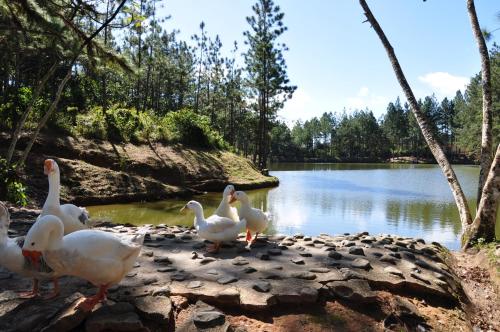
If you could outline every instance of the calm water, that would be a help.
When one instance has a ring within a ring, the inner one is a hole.
[[[452,249],[459,248],[460,220],[449,186],[437,165],[354,164],[335,164],[284,163],[271,165],[272,173],[280,179],[280,186],[276,188],[255,190],[248,192],[254,206],[270,211],[273,216],[272,224],[267,231],[288,234],[300,232],[310,235],[325,233],[335,234],[349,232],[368,231],[373,234],[388,233],[408,236],[421,237],[429,241],[437,241]],[[141,203],[119,204],[88,207],[93,218],[108,219],[120,223],[147,224],[191,225],[193,221],[193,214],[182,215],[178,211],[187,201],[174,199],[151,203]],[[476,187],[479,170],[477,166],[454,166],[454,168],[468,198],[472,201],[476,193]],[[210,215],[220,202],[221,193],[210,193],[196,198],[204,207],[206,216]],[[471,202],[471,209],[475,207],[475,202]]]

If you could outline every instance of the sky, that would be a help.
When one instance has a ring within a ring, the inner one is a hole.
[[[357,0],[275,0],[285,14],[284,22],[288,29],[279,39],[291,49],[285,54],[290,82],[298,87],[293,97],[278,114],[289,125],[298,120],[306,120],[326,112],[350,112],[356,109],[371,109],[377,119],[384,113],[388,103],[399,97],[405,100],[384,49],[376,34],[365,21],[362,9]],[[381,0],[369,0],[368,4],[394,48],[404,72],[417,98],[433,94],[439,99],[453,97],[458,89],[463,90],[472,75],[480,71],[480,60],[476,42],[472,33],[465,0],[401,0],[397,1]],[[166,30],[180,29],[180,38],[187,40],[194,34],[199,32],[199,23],[204,20],[208,34],[220,36],[225,54],[229,56],[234,41],[238,42],[241,52],[245,49],[243,31],[250,29],[245,18],[252,14],[251,6],[255,1],[245,0],[166,0],[159,13],[172,16],[163,25]],[[500,20],[496,17],[500,10],[500,0],[476,0],[476,9],[481,26],[493,30],[500,27]],[[500,42],[500,29],[487,46]]]

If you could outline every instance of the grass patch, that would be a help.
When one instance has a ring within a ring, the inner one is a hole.
[[[496,241],[487,243],[483,241],[480,241],[483,239],[479,239],[477,243],[473,246],[476,248],[484,252],[487,258],[488,262],[491,266],[495,267],[496,271],[496,272],[500,274],[500,264],[497,263],[497,259],[498,259],[495,254],[496,248],[496,246],[500,244],[500,241]]]

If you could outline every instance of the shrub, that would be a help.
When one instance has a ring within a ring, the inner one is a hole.
[[[108,113],[107,121],[108,127],[108,139],[115,141],[123,141],[128,142],[136,138],[136,132],[139,128],[139,116],[137,111],[133,108],[129,109],[130,108],[116,107],[116,106],[111,108],[107,111]]]
[[[193,111],[184,109],[179,111],[171,112],[165,116],[163,125],[172,132],[173,137],[172,139],[176,142],[190,146],[206,148],[226,148],[227,144],[217,132],[211,128],[208,117],[196,114]]]
[[[11,165],[8,167],[5,159],[0,159],[0,199],[7,200],[22,206],[26,206],[28,202],[26,193],[26,189],[24,185],[20,180],[15,171],[13,166]]]
[[[76,120],[76,125],[74,129],[76,133],[81,135],[86,138],[106,139],[107,137],[106,123],[103,112],[101,107],[93,107],[88,113],[82,114],[77,115]]]
[[[136,142],[157,141],[181,143],[192,147],[213,148],[227,149],[228,145],[218,133],[211,128],[208,117],[197,114],[190,110],[182,110],[168,113],[164,117],[156,115],[150,111],[138,112],[134,109],[114,106],[107,111],[107,117],[103,112],[101,107],[95,107],[86,113],[77,115],[75,132],[87,138],[109,139],[113,141],[124,142],[134,141]]]

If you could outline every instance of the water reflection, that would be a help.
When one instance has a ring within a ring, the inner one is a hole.
[[[458,213],[446,181],[438,167],[434,165],[345,164],[294,164],[271,165],[272,173],[280,178],[280,186],[276,188],[249,191],[249,195],[253,205],[271,213],[273,217],[268,232],[291,234],[298,232],[312,235],[322,233],[337,233],[367,231],[374,234],[383,233],[395,233],[408,236],[421,237],[429,241],[438,241],[453,249],[459,247],[458,237],[461,229]],[[193,221],[193,214],[183,215],[178,212],[186,201],[173,199],[165,201],[150,203],[123,204],[89,207],[92,217],[110,219],[116,222],[128,222],[136,224],[149,224],[191,225]],[[456,166],[455,170],[462,184],[467,197],[471,198],[475,196],[478,168],[473,166]],[[221,198],[220,192],[196,197],[204,207],[206,216],[210,215],[216,208]],[[471,209],[476,208],[472,200]]]

